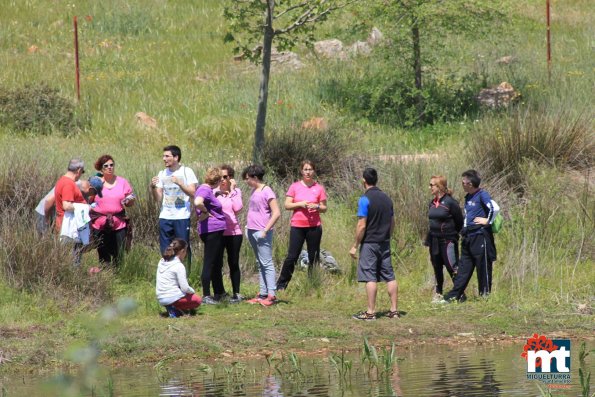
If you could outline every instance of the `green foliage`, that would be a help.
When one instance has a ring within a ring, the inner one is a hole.
[[[38,134],[48,134],[55,130],[68,134],[79,132],[90,125],[90,115],[83,110],[77,109],[75,103],[61,95],[60,91],[45,84],[29,85],[22,88],[9,89],[5,87],[0,87],[0,125],[8,126],[18,131],[26,131]]]
[[[468,153],[470,163],[480,166],[484,171],[485,176],[497,175],[502,177],[510,187],[520,192],[524,190],[523,166],[529,161],[546,166],[553,166],[563,169],[585,170],[595,166],[595,136],[593,112],[588,110],[578,114],[566,108],[533,107],[527,106],[522,108],[513,109],[509,117],[503,118],[497,115],[484,121],[478,127]]]
[[[229,24],[224,41],[235,43],[234,52],[243,55],[252,61],[257,63],[261,61],[261,49],[255,50],[262,43],[267,23],[267,14],[271,15],[273,33],[275,40],[275,46],[280,51],[291,49],[299,43],[303,43],[309,46],[314,42],[314,31],[317,23],[325,21],[333,10],[343,7],[348,2],[329,0],[284,1],[276,0],[250,0],[246,1],[228,1],[223,14]]]
[[[453,121],[472,116],[478,112],[478,106],[475,97],[482,86],[481,78],[475,74],[460,76],[456,74],[440,75],[436,72],[427,72],[424,78],[424,85],[421,91],[415,88],[413,75],[403,63],[391,57],[387,60],[362,61],[369,67],[358,68],[354,73],[347,72],[341,76],[324,79],[320,87],[321,100],[339,105],[357,118],[364,118],[376,123],[405,127],[412,127],[418,124],[420,118],[417,111],[417,98],[419,94],[424,98],[423,117],[426,123],[431,124],[441,122]]]

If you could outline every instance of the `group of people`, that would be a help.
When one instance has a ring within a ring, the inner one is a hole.
[[[313,162],[304,159],[300,166],[301,179],[293,183],[286,192],[284,208],[292,212],[288,252],[277,279],[272,250],[274,228],[281,214],[275,192],[264,181],[265,169],[259,165],[251,165],[242,170],[241,177],[251,189],[245,227],[241,226],[238,214],[243,210],[242,191],[238,188],[233,167],[226,164],[208,169],[200,185],[192,169],[181,164],[182,152],[177,145],[163,147],[164,169],[151,179],[152,196],[160,204],[159,239],[162,258],[157,266],[156,291],[158,302],[166,308],[170,317],[176,317],[203,304],[238,303],[245,299],[240,293],[241,276],[239,258],[244,235],[253,249],[259,269],[259,293],[247,303],[271,306],[277,302],[276,292],[288,287],[304,244],[307,245],[309,276],[319,260],[322,234],[321,214],[327,210],[327,196],[324,187],[315,180],[316,168]],[[434,302],[465,301],[464,291],[476,267],[480,294],[487,295],[491,292],[492,264],[496,256],[494,240],[490,227],[499,209],[488,193],[479,187],[481,180],[476,170],[468,170],[462,174],[462,185],[466,193],[464,214],[448,186],[444,176],[433,176],[430,181],[430,190],[433,196],[428,208],[430,227],[425,243],[428,247],[436,281]],[[79,159],[70,160],[67,171],[38,205],[38,228],[41,232],[48,224],[50,211],[54,202],[56,215],[55,228],[62,240],[73,245],[75,264],[79,263],[83,239],[72,239],[64,230],[64,217],[87,220],[101,265],[118,265],[132,225],[125,210],[136,202],[130,182],[115,174],[115,162],[112,156],[105,154],[94,163],[97,174],[87,181],[79,180],[85,172],[84,163]],[[364,193],[359,199],[354,243],[349,252],[354,259],[358,259],[357,281],[365,284],[368,308],[352,317],[359,320],[375,320],[377,283],[386,282],[391,306],[385,317],[397,319],[400,315],[397,307],[398,287],[391,260],[390,240],[395,226],[393,203],[389,196],[377,187],[378,173],[374,168],[366,168],[362,175]],[[184,261],[191,264],[190,230],[193,207],[197,218],[197,230],[204,247],[203,265],[201,275],[202,293],[201,297],[189,286]],[[233,294],[226,293],[223,279],[223,258],[226,253]],[[443,295],[444,267],[454,283],[452,291]],[[462,236],[462,253],[459,259],[459,236]]]
[[[171,317],[178,317],[182,311],[195,308],[201,304],[218,304],[224,300],[235,304],[245,299],[240,293],[240,273],[239,256],[244,234],[253,250],[259,267],[259,291],[256,297],[245,301],[249,303],[270,306],[277,302],[276,291],[287,288],[305,241],[307,245],[310,270],[319,261],[322,232],[320,213],[325,212],[327,207],[327,199],[324,187],[315,180],[315,165],[309,160],[302,161],[300,170],[303,178],[291,185],[286,194],[284,209],[292,211],[289,249],[278,280],[274,264],[272,244],[275,225],[281,215],[277,198],[274,191],[264,181],[265,169],[259,165],[250,165],[242,171],[241,177],[252,190],[249,201],[245,229],[240,224],[238,214],[243,208],[242,192],[237,186],[234,167],[226,164],[208,169],[200,186],[192,169],[181,164],[182,153],[179,147],[173,145],[163,148],[163,160],[166,168],[150,180],[154,199],[161,203],[161,211],[159,219],[160,245],[163,255],[157,275],[157,294],[159,302],[166,307]],[[202,297],[197,296],[188,285],[184,268],[168,262],[180,263],[181,257],[175,253],[179,251],[190,260],[190,222],[192,205],[195,209],[198,225],[197,230],[204,247],[203,265],[201,275]],[[223,259],[226,252],[233,294],[226,293],[223,279]],[[177,293],[171,294],[172,288]],[[178,284],[170,281],[176,279]]]
[[[93,241],[98,253],[99,260],[102,265],[118,265],[130,230],[130,220],[126,215],[125,209],[133,205],[136,199],[129,181],[115,174],[115,162],[111,155],[106,154],[99,157],[94,165],[97,173],[87,180],[80,180],[85,171],[84,162],[77,158],[70,160],[66,173],[58,179],[54,187],[45,195],[36,208],[37,218],[36,227],[40,235],[49,230],[55,215],[54,230],[59,234],[62,241],[72,245],[75,265],[79,265],[84,246]],[[95,267],[90,270],[96,273],[101,268]]]

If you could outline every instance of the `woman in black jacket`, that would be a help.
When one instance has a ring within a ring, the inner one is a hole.
[[[434,198],[430,201],[428,214],[429,218],[429,231],[425,243],[429,248],[431,262],[434,270],[436,282],[435,293],[433,301],[438,301],[442,300],[444,278],[443,271],[444,266],[453,281],[457,271],[459,255],[458,242],[458,236],[463,226],[464,220],[461,209],[457,201],[451,196],[452,192],[447,186],[447,179],[443,176],[431,176],[429,187]]]

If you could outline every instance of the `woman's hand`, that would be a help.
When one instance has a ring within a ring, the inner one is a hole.
[[[308,203],[307,205],[307,209],[312,210],[318,210],[320,209],[320,205],[316,203]]]
[[[201,222],[205,220],[211,216],[213,216],[208,212],[201,212],[201,213],[198,218],[199,221]]]
[[[233,192],[237,186],[237,183],[235,179],[234,178],[230,178],[229,180],[230,186],[230,192]]]

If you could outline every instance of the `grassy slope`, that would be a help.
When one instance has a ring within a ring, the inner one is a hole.
[[[231,61],[231,49],[222,44],[224,27],[218,1],[126,2],[113,0],[101,2],[71,2],[14,1],[0,10],[0,65],[0,84],[11,86],[47,81],[70,95],[73,85],[71,16],[80,16],[83,100],[94,116],[90,133],[75,138],[16,136],[0,126],[1,174],[8,177],[14,164],[26,164],[45,176],[40,190],[45,190],[62,171],[66,159],[77,153],[89,162],[103,152],[113,153],[118,162],[118,172],[129,178],[141,193],[149,176],[160,168],[160,147],[174,141],[183,146],[185,161],[199,170],[208,164],[249,158],[257,97],[258,69]],[[151,271],[158,258],[152,250],[141,252],[149,261],[147,275],[129,282],[113,278],[115,296],[132,295],[142,303],[137,313],[123,321],[121,328],[105,341],[105,360],[156,361],[170,355],[177,357],[216,357],[228,349],[239,355],[278,349],[312,350],[359,346],[363,335],[370,335],[374,343],[434,340],[452,341],[457,333],[473,332],[480,340],[505,334],[520,338],[530,333],[560,331],[579,337],[593,337],[592,317],[576,314],[577,303],[592,301],[595,278],[589,250],[575,273],[571,271],[577,255],[555,247],[543,253],[545,263],[559,262],[542,284],[534,280],[551,268],[532,267],[526,276],[511,277],[496,269],[495,292],[489,302],[476,301],[440,309],[429,305],[433,280],[425,250],[418,245],[417,237],[402,229],[397,233],[398,267],[401,279],[400,308],[408,314],[396,323],[383,319],[373,324],[356,324],[348,316],[363,306],[365,292],[341,279],[329,278],[321,289],[311,291],[300,277],[285,299],[289,302],[267,310],[248,306],[200,309],[200,316],[175,322],[157,318]],[[541,1],[531,1],[515,10],[516,30],[510,48],[482,47],[482,43],[456,42],[451,50],[465,55],[449,62],[476,68],[475,52],[490,60],[511,53],[519,59],[517,65],[504,71],[484,61],[494,79],[518,79],[532,97],[544,96],[562,102],[589,103],[593,78],[590,42],[594,29],[588,24],[594,14],[592,2],[575,0],[554,9],[554,79],[551,87],[547,83],[544,57]],[[439,151],[458,153],[459,141],[473,133],[473,123],[440,126],[414,133],[354,120],[319,101],[315,85],[329,71],[310,60],[305,68],[295,73],[274,72],[271,88],[269,126],[296,124],[314,115],[323,115],[344,129],[360,131],[353,146],[367,145],[371,152],[397,153],[426,150],[446,135],[453,142]],[[25,368],[20,364],[46,366],[62,362],[61,352],[74,341],[89,338],[90,332],[80,313],[40,294],[18,293],[0,284],[0,295],[6,304],[0,305],[0,350],[12,358],[16,371]],[[347,252],[352,232],[351,203],[340,203],[326,216],[324,244],[344,264],[348,264]],[[419,173],[422,185],[434,169],[440,169],[453,181],[466,163],[455,154],[446,161],[434,161]],[[133,117],[138,110],[156,117],[161,127],[155,131],[138,128]],[[501,236],[504,247],[521,251],[510,235]],[[278,262],[283,254],[283,238],[279,238]],[[509,263],[519,259],[512,253],[502,262]],[[251,294],[256,289],[253,281],[244,289]],[[26,52],[32,44],[40,48],[35,54]],[[474,279],[469,290],[476,290]]]

